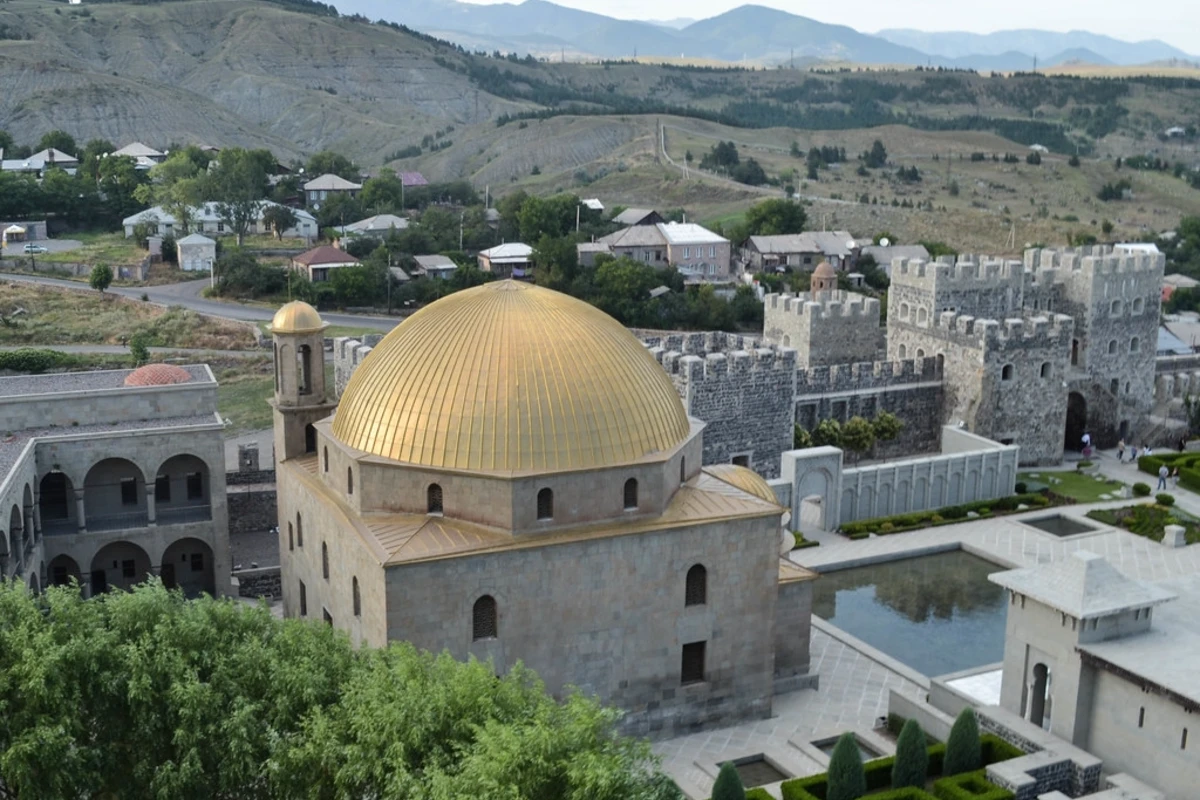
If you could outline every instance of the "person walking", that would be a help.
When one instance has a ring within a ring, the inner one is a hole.
[[[1123,462],[1126,445],[1123,439],[1120,439],[1118,443],[1117,454],[1118,460],[1118,464]]]
[[[1171,472],[1172,485],[1176,487],[1178,486],[1179,478],[1179,469],[1176,465]]]
[[[1082,445],[1081,452],[1085,458],[1090,455],[1091,438],[1089,433],[1085,431],[1081,439]]]
[[[1170,472],[1166,464],[1163,464],[1158,471],[1159,478],[1157,486],[1157,490],[1161,491],[1165,491],[1167,487],[1167,479],[1170,473]]]

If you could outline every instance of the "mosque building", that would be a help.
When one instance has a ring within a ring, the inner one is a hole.
[[[490,660],[500,674],[520,661],[538,673],[551,693],[561,697],[572,685],[626,711],[626,732],[662,736],[770,714],[773,693],[808,686],[812,574],[780,556],[791,544],[780,527],[784,512],[767,482],[744,466],[701,466],[704,423],[688,416],[670,378],[642,343],[612,318],[580,300],[530,284],[502,280],[450,295],[415,314],[389,333],[354,372],[339,400],[325,383],[324,322],[310,305],[292,301],[277,312],[270,328],[275,350],[274,422],[284,609],[286,616],[325,620],[365,646],[403,640],[430,651]]]

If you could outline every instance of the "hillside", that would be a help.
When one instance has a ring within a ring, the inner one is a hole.
[[[271,147],[281,158],[333,147],[375,164],[392,151],[449,125],[473,125],[527,107],[477,90],[465,75],[438,64],[460,57],[454,49],[391,28],[296,12],[279,6],[236,0],[194,0],[157,5],[97,4],[71,7],[29,0],[0,3],[0,30],[26,39],[0,41],[0,125],[20,140],[33,140],[49,129],[64,128],[81,139],[101,137],[118,142],[142,140],[162,146],[181,141]]]

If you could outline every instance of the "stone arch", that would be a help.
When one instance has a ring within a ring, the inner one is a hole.
[[[818,530],[832,530],[840,523],[834,504],[833,488],[834,484],[832,475],[824,468],[817,467],[803,472],[794,484],[796,503],[796,528],[810,528]]]
[[[782,343],[784,347],[791,347],[790,335],[784,335]]]
[[[857,491],[852,487],[845,487],[842,492],[840,511],[840,523],[846,523],[854,520],[856,515]]]
[[[907,346],[902,343],[898,347],[898,359],[903,360],[907,358]]]
[[[867,485],[862,487],[858,500],[858,519],[865,519],[881,515],[876,512],[875,503],[876,499],[874,487]]]
[[[1066,423],[1064,433],[1064,446],[1071,450],[1080,450],[1082,438],[1087,429],[1088,419],[1088,404],[1084,396],[1078,392],[1070,392],[1068,396]]]
[[[1029,721],[1039,727],[1043,727],[1046,721],[1046,712],[1050,675],[1049,667],[1044,663],[1039,662],[1034,665],[1032,672],[1032,679],[1030,687],[1029,708]]]
[[[180,588],[187,597],[197,597],[204,593],[216,595],[213,551],[210,546],[202,540],[194,537],[184,537],[173,542],[164,550],[160,572],[161,578],[167,588]]]
[[[914,484],[912,508],[916,510],[924,509],[928,507],[928,480],[924,477],[918,477]]]
[[[883,483],[879,488],[876,509],[878,516],[884,516],[892,514],[891,506],[892,502],[892,488],[890,483]]]
[[[203,458],[187,453],[167,457],[157,469],[155,475],[155,513],[157,525],[166,525],[211,520],[211,489],[210,470]]]
[[[317,452],[317,431],[312,423],[305,426],[305,454],[312,454]]]
[[[68,555],[60,554],[51,560],[47,568],[47,582],[53,586],[68,586],[73,578],[82,586],[83,578],[78,563]]]
[[[152,562],[147,552],[138,545],[125,541],[117,541],[106,545],[98,551],[92,560],[90,567],[91,594],[94,596],[110,589],[129,590],[134,586],[145,581],[152,573]]]
[[[968,472],[965,487],[964,502],[972,502],[980,498],[979,487],[980,473],[973,469]]]
[[[20,506],[14,503],[11,508],[8,520],[8,540],[14,566],[18,571],[23,561],[25,538],[22,521]]]
[[[38,502],[39,514],[44,531],[51,534],[76,532],[78,528],[75,488],[71,479],[66,473],[55,470],[44,475],[39,483]]]
[[[98,462],[89,469],[84,480],[84,510],[86,527],[90,531],[117,530],[134,527],[142,527],[148,524],[145,477],[140,467],[127,459],[119,458],[107,458]]]
[[[34,493],[30,484],[26,483],[22,492],[23,521],[26,540],[28,544],[33,544],[40,535],[39,525],[37,523],[37,517],[34,512]]]

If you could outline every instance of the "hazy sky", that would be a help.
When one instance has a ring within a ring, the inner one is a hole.
[[[930,31],[951,30],[984,33],[1005,29],[1028,28],[1063,31],[1084,29],[1125,40],[1160,39],[1190,53],[1200,51],[1200,3],[1193,0],[1145,0],[1134,5],[1116,0],[1009,0],[1003,3],[955,0],[906,0],[902,2],[878,0],[841,0],[821,3],[796,0],[753,0],[756,4],[770,6],[823,22],[847,25],[866,33],[885,28],[913,28]],[[727,11],[752,0],[691,0],[687,2],[642,0],[551,0],[558,4],[627,19],[705,18]],[[466,0],[488,3],[506,0]]]

